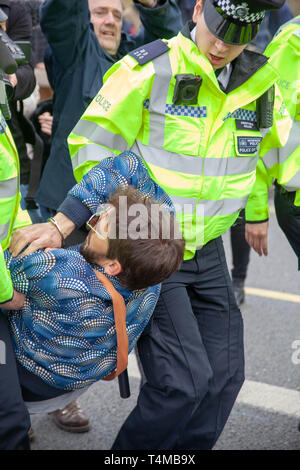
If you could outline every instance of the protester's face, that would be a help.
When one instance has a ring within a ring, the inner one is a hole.
[[[89,7],[91,15],[91,23],[93,24],[94,30],[100,44],[106,52],[113,56],[117,53],[120,43],[123,11],[122,7],[121,0],[89,0]]]
[[[224,42],[219,39],[212,34],[206,25],[202,8],[203,0],[198,0],[194,9],[193,20],[196,25],[196,43],[200,53],[206,56],[215,70],[222,68],[239,56],[246,46],[247,45],[231,45]]]

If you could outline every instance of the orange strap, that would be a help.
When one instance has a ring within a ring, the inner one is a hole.
[[[110,280],[107,277],[96,270],[94,271],[99,280],[111,296],[113,305],[113,309],[115,324],[117,339],[117,367],[115,371],[103,378],[103,380],[112,380],[123,372],[127,368],[128,362],[128,339],[126,327],[126,309],[124,300],[121,294],[117,292]]]

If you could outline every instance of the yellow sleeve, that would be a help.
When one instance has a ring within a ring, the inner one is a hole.
[[[245,210],[245,214],[246,222],[261,222],[266,220],[269,218],[268,197],[268,190],[272,183],[273,179],[268,173],[261,159],[259,159],[257,164],[256,171],[256,180],[251,193],[248,200]]]
[[[0,243],[0,303],[3,303],[8,301],[12,299],[13,293],[13,286],[11,280],[9,271],[6,267],[6,263],[5,262],[2,248]]]
[[[18,229],[21,228],[25,227],[32,224],[31,218],[30,217],[27,211],[22,209],[20,205],[19,206],[18,210],[14,223],[13,228],[13,232]]]

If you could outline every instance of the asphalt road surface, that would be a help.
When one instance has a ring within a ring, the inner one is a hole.
[[[247,291],[246,300],[241,309],[244,320],[245,336],[246,380],[224,430],[214,450],[300,450],[300,433],[298,429],[300,417],[300,274],[297,270],[297,259],[277,224],[275,215],[271,212],[269,239],[269,256],[261,258],[252,250],[247,281]],[[91,421],[91,431],[81,434],[74,434],[57,429],[50,415],[42,414],[32,416],[32,425],[35,432],[35,439],[32,444],[32,450],[109,450],[122,423],[135,404],[138,393],[140,380],[135,358],[131,353],[129,365],[131,395],[129,399],[121,399],[119,395],[118,382],[99,382],[94,385],[78,400]],[[227,232],[223,238],[230,268],[231,258],[229,236]]]

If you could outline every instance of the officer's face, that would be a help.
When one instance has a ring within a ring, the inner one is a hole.
[[[91,23],[93,24],[94,30],[100,44],[110,55],[114,55],[117,53],[120,43],[123,12],[121,0],[89,0],[89,7],[91,15]]]
[[[243,50],[245,49],[246,45],[232,45],[225,43],[214,36],[207,27],[202,9],[202,0],[197,0],[193,16],[193,20],[196,25],[196,43],[200,52],[206,56],[215,70],[222,68],[227,64],[231,62],[240,55]]]

